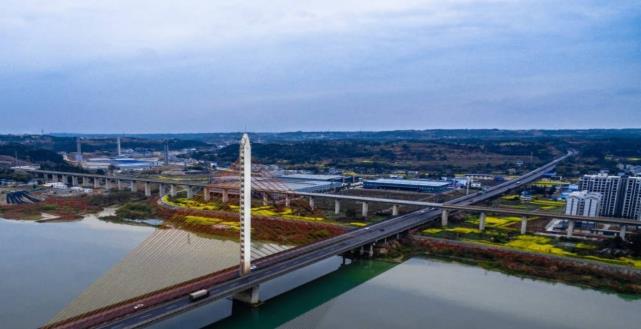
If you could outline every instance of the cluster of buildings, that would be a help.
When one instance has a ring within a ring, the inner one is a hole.
[[[596,216],[612,217],[632,219],[637,219],[641,220],[641,177],[637,176],[621,176],[609,175],[605,173],[591,175],[584,175],[578,183],[579,191],[573,192],[567,197],[566,214],[571,215]]]
[[[168,144],[165,144],[164,151],[157,154],[137,154],[132,150],[123,152],[120,137],[117,137],[116,144],[116,156],[89,157],[85,158],[82,152],[81,138],[77,138],[77,149],[73,160],[78,163],[83,168],[91,170],[99,170],[97,169],[108,170],[112,168],[118,170],[142,170],[170,164],[170,155]]]

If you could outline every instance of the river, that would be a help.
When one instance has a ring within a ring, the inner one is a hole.
[[[500,328],[635,328],[641,321],[641,301],[635,298],[558,283],[522,278],[467,265],[417,257],[397,265],[380,261],[359,261],[343,266],[338,256],[265,284],[261,289],[261,296],[265,301],[261,307],[254,309],[223,300],[158,324],[154,328],[193,328],[204,327],[208,329],[263,328]],[[45,323],[124,258],[155,231],[150,227],[105,223],[92,217],[81,221],[66,223],[41,223],[0,220],[0,245],[2,252],[0,295],[2,328],[33,328]]]

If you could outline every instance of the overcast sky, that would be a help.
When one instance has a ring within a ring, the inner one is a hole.
[[[538,0],[527,1],[315,0],[228,1],[194,0],[170,1],[105,0],[3,0],[0,16],[0,133],[55,132],[213,132],[217,131],[376,130],[447,128],[550,128],[641,127],[641,1],[604,1]]]

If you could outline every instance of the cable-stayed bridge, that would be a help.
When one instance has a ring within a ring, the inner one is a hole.
[[[259,284],[327,258],[351,252],[370,252],[377,242],[390,238],[395,238],[415,228],[440,220],[443,225],[447,225],[449,211],[467,211],[480,212],[484,218],[486,212],[504,213],[515,210],[471,206],[476,203],[493,198],[519,186],[533,182],[551,170],[561,161],[574,154],[571,152],[518,178],[493,187],[485,191],[475,193],[444,203],[435,203],[329,194],[293,192],[270,185],[257,186],[252,178],[249,166],[249,178],[246,170],[251,162],[250,150],[241,159],[242,173],[237,193],[247,207],[241,206],[240,216],[241,226],[240,242],[216,242],[183,231],[173,230],[155,234],[121,263],[109,272],[48,324],[46,328],[131,328],[144,326],[181,313],[222,298],[231,297],[249,303],[259,302]],[[289,197],[308,198],[312,208],[314,198],[330,198],[337,202],[344,201],[357,201],[363,203],[365,213],[368,203],[384,203],[392,205],[396,216],[400,205],[422,207],[419,210],[337,236],[299,247],[259,244],[252,241],[249,235],[251,231],[251,197],[242,199],[255,191],[281,194],[283,202],[289,203]],[[142,273],[163,273],[160,278],[117,290],[113,283],[146,275]],[[46,175],[66,175],[70,177],[88,177],[105,181],[113,178],[107,176],[39,171],[34,172]],[[527,223],[527,216],[564,218],[564,215],[522,212],[523,219],[522,231]],[[212,259],[210,250],[225,250],[228,260]],[[232,193],[233,185],[219,189],[223,197]],[[218,187],[209,185],[199,185],[207,195]],[[173,184],[165,181],[139,181],[148,184]],[[98,297],[102,291],[112,291],[114,296]],[[200,291],[200,298],[195,299],[189,294]],[[249,147],[248,139],[241,144],[241,156],[243,147]],[[575,215],[571,220],[590,220]],[[167,257],[174,260],[169,262],[158,262]],[[162,264],[162,268],[153,269],[154,264]],[[621,222],[622,227],[636,223]],[[183,253],[180,248],[192,249]],[[162,250],[170,251],[168,257]],[[611,222],[617,219],[602,219]]]

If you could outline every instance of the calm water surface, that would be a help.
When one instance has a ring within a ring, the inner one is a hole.
[[[477,267],[416,257],[398,265],[377,261],[359,261],[343,266],[340,257],[335,257],[267,283],[261,287],[261,298],[266,302],[257,309],[248,308],[225,299],[156,325],[156,329],[191,328],[225,329],[248,328],[439,328],[463,329],[476,328],[638,328],[641,321],[641,300],[563,284],[527,279],[481,269]],[[91,217],[79,222],[46,224],[0,220],[0,277],[0,318],[3,328],[33,328],[45,323],[102,275],[120,261],[153,232],[154,228],[108,223]]]
[[[85,220],[65,223],[41,223],[0,219],[0,328],[35,328],[44,324],[98,278],[116,264],[141,242],[155,230],[149,227],[116,224],[100,221],[94,216],[88,216]]]

